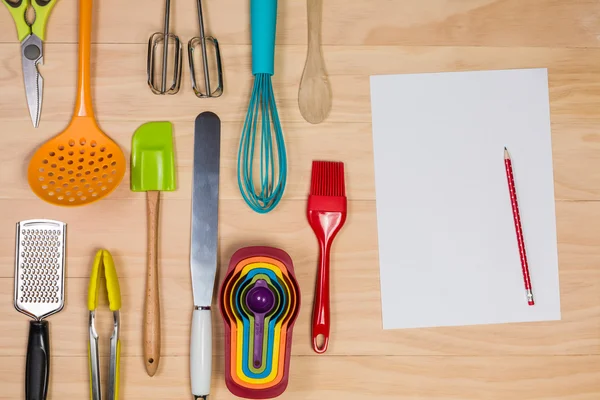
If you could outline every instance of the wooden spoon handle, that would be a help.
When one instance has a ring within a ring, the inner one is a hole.
[[[79,22],[79,61],[78,84],[75,112],[75,115],[82,117],[94,117],[91,94],[90,71],[91,44],[92,16],[93,0],[79,0],[80,11]]]
[[[321,122],[326,118],[330,111],[332,106],[332,100],[331,89],[328,80],[321,48],[322,24],[322,19],[323,0],[307,0],[308,34],[308,48],[306,61],[299,88],[298,100],[300,112],[305,120],[311,123],[316,124]]]
[[[308,33],[308,48],[309,52],[314,51],[320,52],[319,51],[321,43],[322,19],[322,0],[307,0]]]
[[[146,369],[149,376],[153,376],[156,372],[160,359],[161,330],[160,319],[159,292],[158,267],[157,246],[160,191],[147,191],[147,224],[148,232],[146,298],[145,300],[143,341],[145,362]]]

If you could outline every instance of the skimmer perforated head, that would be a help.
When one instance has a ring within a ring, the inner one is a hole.
[[[50,140],[37,151],[32,158],[29,166],[28,175],[30,186],[36,195],[44,200],[53,204],[67,206],[78,206],[88,204],[106,196],[116,188],[123,178],[126,168],[126,161],[120,148],[111,140],[98,134],[94,135],[96,139],[88,137],[65,137],[64,134]]]
[[[14,305],[18,311],[38,320],[42,319],[61,310],[64,304],[64,280],[66,237],[66,224],[62,222],[49,220],[27,220],[17,223],[16,232],[15,276]]]

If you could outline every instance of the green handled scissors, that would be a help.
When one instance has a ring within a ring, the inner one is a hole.
[[[40,120],[43,89],[43,79],[38,69],[38,65],[43,63],[43,43],[45,36],[46,24],[51,10],[58,0],[0,0],[7,6],[15,22],[17,30],[18,38],[21,43],[22,67],[27,101],[30,114],[33,124],[37,128]],[[28,22],[26,15],[30,5],[35,13],[35,18],[32,23]]]

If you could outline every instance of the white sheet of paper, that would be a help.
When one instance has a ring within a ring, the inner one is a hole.
[[[470,325],[550,320],[561,319],[548,84],[547,69],[509,70],[371,76],[371,90],[383,329]],[[527,304],[504,163],[505,145],[511,156],[535,303],[532,307]]]

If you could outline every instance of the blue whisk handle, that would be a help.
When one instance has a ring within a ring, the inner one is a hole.
[[[252,57],[252,72],[254,75],[262,73],[273,75],[274,71],[274,60],[277,12],[277,0],[250,0],[251,27]]]

